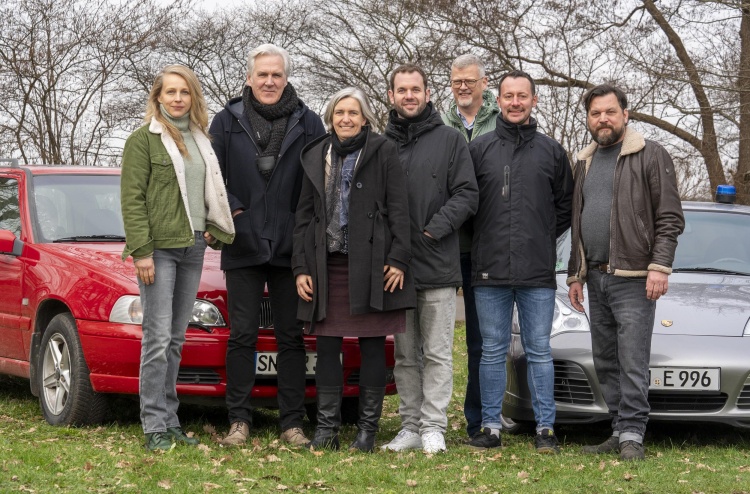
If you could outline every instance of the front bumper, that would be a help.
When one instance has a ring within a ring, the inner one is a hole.
[[[103,322],[78,320],[77,324],[85,358],[89,369],[91,382],[95,391],[103,393],[138,394],[139,390],[138,382],[141,346],[141,326]],[[230,332],[228,328],[213,328],[210,332],[189,328],[183,348],[177,390],[179,395],[222,399],[226,391],[226,370],[225,363],[227,344]],[[354,397],[359,395],[358,381],[359,377],[360,355],[357,338],[345,338],[342,346],[344,375],[344,396]],[[277,393],[277,379],[272,376],[258,376],[252,391],[252,398],[257,406],[275,406]],[[396,394],[396,389],[393,374],[394,361],[392,337],[386,340],[386,363],[388,371],[386,394]],[[257,342],[256,352],[278,352],[273,330],[261,330]],[[307,376],[305,396],[307,401],[312,402],[315,398],[315,385],[314,376]],[[316,340],[314,336],[304,336],[306,352],[316,352]]]
[[[750,428],[750,365],[746,356],[750,354],[750,338],[742,337],[692,336],[655,334],[652,339],[651,367],[721,368],[721,383],[719,392],[683,391],[650,391],[649,396],[651,411],[649,417],[651,421],[688,421],[717,422],[743,428]],[[556,422],[564,424],[589,423],[609,420],[609,416],[594,369],[589,333],[564,333],[552,338],[552,351],[555,368],[555,388]],[[513,335],[506,366],[508,383],[503,405],[503,415],[518,421],[534,421],[527,379],[527,363],[518,335]]]

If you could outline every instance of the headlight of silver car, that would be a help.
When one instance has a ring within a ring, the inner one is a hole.
[[[567,332],[587,332],[590,330],[588,320],[585,314],[578,312],[568,305],[567,301],[561,298],[556,296],[551,335],[553,336]]]
[[[140,301],[140,297],[132,295],[126,295],[121,297],[114,305],[110,314],[109,321],[114,323],[135,324],[142,324],[143,318],[143,309]],[[225,326],[225,322],[218,308],[213,304],[204,300],[197,299],[194,304],[190,322],[209,327],[220,326]]]

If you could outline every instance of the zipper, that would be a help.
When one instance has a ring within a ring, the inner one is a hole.
[[[618,154],[615,168],[613,174],[613,194],[612,205],[610,213],[610,248],[607,273],[611,274],[615,271],[612,267],[612,261],[614,251],[613,246],[614,219],[614,215],[617,204],[617,196],[616,192],[618,188],[618,171],[621,155],[622,154]]]
[[[505,165],[504,170],[504,181],[502,189],[502,195],[505,201],[509,201],[510,187],[510,169],[509,165]]]

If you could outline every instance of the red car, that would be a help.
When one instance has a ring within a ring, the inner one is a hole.
[[[18,166],[15,160],[5,160],[10,166],[0,166],[0,373],[29,378],[33,395],[39,396],[43,416],[52,425],[97,423],[107,417],[107,394],[138,394],[138,385],[142,312],[132,262],[121,261],[124,233],[120,209],[120,170],[116,168],[52,166]],[[230,325],[227,314],[226,289],[220,265],[220,253],[209,249],[206,253],[204,270],[183,352],[177,387],[182,401],[222,404],[226,386],[225,354]],[[276,343],[271,326],[270,304],[264,300],[256,358],[256,381],[252,393],[256,406],[276,407]],[[346,421],[356,418],[360,358],[357,338],[345,339],[342,353],[345,381],[343,411]],[[305,336],[308,376],[306,391],[309,416],[315,412],[315,337]],[[393,339],[387,340],[388,395],[396,392],[393,376]]]

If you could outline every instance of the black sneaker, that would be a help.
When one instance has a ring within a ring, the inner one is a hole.
[[[583,447],[583,454],[601,454],[618,453],[620,449],[619,444],[619,436],[611,436],[601,444],[593,445],[587,445]]]
[[[483,450],[495,448],[500,448],[502,444],[499,435],[492,434],[491,430],[488,428],[484,428],[483,430],[475,434],[469,442],[468,444],[471,449]]]
[[[620,459],[624,461],[628,461],[645,460],[645,453],[644,446],[640,443],[633,440],[628,440],[620,444]]]
[[[559,443],[552,429],[543,429],[536,433],[535,440],[535,448],[538,453],[547,454],[556,454],[560,452]]]

